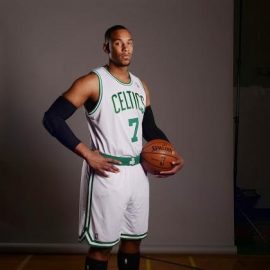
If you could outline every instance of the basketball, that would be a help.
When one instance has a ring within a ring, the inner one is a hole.
[[[177,160],[177,157],[176,157],[174,148],[172,144],[165,140],[157,139],[153,140],[152,140],[145,144],[142,150],[141,155],[141,162],[144,169],[148,172],[152,174],[158,174],[162,171],[168,171],[172,169],[173,167],[172,162]]]

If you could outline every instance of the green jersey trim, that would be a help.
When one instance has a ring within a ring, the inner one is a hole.
[[[93,73],[94,73],[98,76],[99,84],[99,96],[98,101],[96,105],[92,111],[88,113],[90,114],[88,115],[90,115],[94,114],[99,107],[103,96],[103,87],[102,80],[98,72],[94,70]]]
[[[130,73],[129,72],[130,81],[127,83],[124,82],[120,80],[110,73],[108,69],[105,67],[103,67],[107,73],[119,83],[123,85],[128,86],[132,85],[133,81],[132,81]]]

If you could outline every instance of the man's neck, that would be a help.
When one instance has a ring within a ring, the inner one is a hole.
[[[128,69],[128,66],[124,66],[122,67],[114,65],[116,64],[110,63],[106,66],[108,70],[113,76],[114,76],[121,81],[128,83],[130,81],[130,77]]]

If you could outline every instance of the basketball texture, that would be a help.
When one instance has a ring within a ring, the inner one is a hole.
[[[165,140],[157,139],[153,140],[152,140],[145,144],[142,150],[141,155],[141,162],[144,169],[148,172],[152,174],[158,174],[162,171],[168,171],[172,169],[173,167],[172,162],[177,160],[177,157],[176,157],[174,148],[172,144]]]

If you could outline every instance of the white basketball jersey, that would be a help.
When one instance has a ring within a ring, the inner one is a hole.
[[[86,112],[86,116],[88,121],[88,125],[91,137],[91,144],[93,149],[97,149],[103,153],[115,156],[137,156],[141,153],[142,145],[142,123],[145,106],[146,98],[142,83],[139,78],[130,73],[130,83],[123,83],[116,78],[104,67],[99,68],[92,70],[99,77],[99,99],[95,108],[90,112]]]

